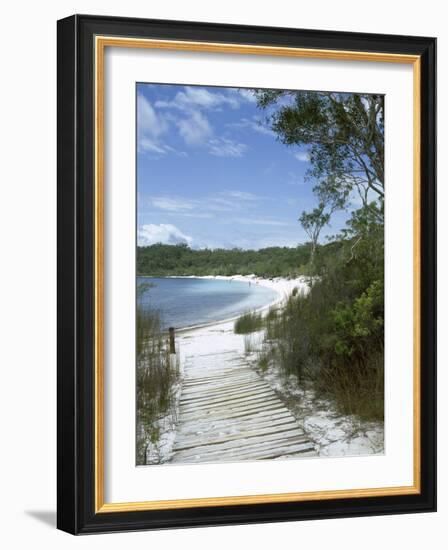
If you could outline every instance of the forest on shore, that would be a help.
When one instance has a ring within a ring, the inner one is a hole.
[[[254,274],[265,278],[279,276],[293,277],[306,273],[311,253],[311,248],[309,244],[298,245],[294,248],[280,247],[271,247],[258,250],[226,249],[192,249],[185,244],[170,245],[164,244],[153,244],[155,245],[137,248],[137,275],[145,275],[158,277],[165,276],[190,276],[221,275],[225,276]]]

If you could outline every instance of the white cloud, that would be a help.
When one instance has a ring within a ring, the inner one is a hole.
[[[223,191],[222,194],[229,197],[236,198],[242,200],[250,200],[248,201],[260,200],[261,197],[252,193],[235,190],[232,190],[228,191]]]
[[[239,103],[237,99],[227,94],[212,92],[202,88],[186,87],[185,90],[186,101],[205,108],[216,108],[223,104],[228,105],[234,109],[239,107]]]
[[[248,147],[245,144],[236,142],[232,140],[225,138],[220,138],[218,139],[214,139],[209,141],[208,145],[208,149],[210,154],[215,156],[226,157],[240,157],[244,154]]]
[[[162,115],[155,110],[148,99],[140,93],[137,98],[137,148],[139,152],[145,152],[151,154],[154,158],[158,158],[169,153],[173,153],[184,158],[188,156],[186,152],[177,150],[164,142],[164,136],[168,133],[169,127],[169,117]]]
[[[247,102],[253,103],[257,102],[257,99],[255,94],[253,90],[249,89],[239,89],[237,90],[239,94],[239,95],[243,97]]]
[[[168,127],[166,120],[158,115],[148,100],[141,94],[137,98],[137,111],[138,129],[141,135],[150,136],[155,139],[167,131]]]
[[[164,210],[172,211],[176,212],[183,211],[188,211],[192,210],[198,206],[197,201],[186,199],[179,197],[160,196],[156,197],[149,197],[149,203],[156,208]]]
[[[234,123],[228,123],[226,126],[233,128],[244,129],[248,129],[261,134],[266,135],[275,136],[275,134],[265,123],[264,125],[263,121],[259,118],[255,116],[251,119],[243,118],[238,122]]]
[[[188,110],[196,108],[211,109],[217,109],[223,105],[227,105],[235,109],[239,107],[239,103],[238,98],[230,94],[225,94],[218,92],[211,92],[203,88],[186,86],[183,91],[177,93],[173,100],[169,101],[158,100],[155,104],[157,108],[171,108],[183,110]]]
[[[194,111],[190,113],[189,118],[180,120],[177,123],[180,135],[188,145],[200,145],[204,143],[206,139],[212,135],[213,131],[206,117],[198,111]]]
[[[138,230],[138,246],[148,246],[159,243],[166,244],[171,244],[171,245],[184,243],[190,246],[193,240],[191,237],[185,234],[175,226],[171,224],[144,224]]]
[[[157,113],[149,101],[143,95],[139,94],[137,98],[137,146],[139,152],[146,152],[158,156],[164,155],[168,152],[175,152],[174,149],[163,143],[162,137],[168,130],[168,121]]]
[[[211,219],[215,218],[215,215],[210,213],[204,212],[180,212],[180,215],[184,217],[202,219]],[[179,213],[175,213],[178,215]]]
[[[280,220],[271,219],[267,218],[238,218],[233,220],[244,225],[259,225],[276,226],[280,226],[295,227],[297,224]]]
[[[209,153],[215,156],[228,157],[241,157],[247,149],[246,145],[227,138],[218,138],[212,139],[214,131],[204,111],[213,110],[220,110],[223,105],[235,109],[239,107],[242,101],[252,101],[253,95],[249,90],[228,89],[223,92],[210,91],[204,88],[186,86],[183,90],[178,92],[172,100],[159,100],[154,103],[156,110],[144,96],[140,95],[138,106],[139,128],[139,150],[145,151],[160,155],[172,152],[185,156],[186,154],[175,150],[162,143],[160,137],[167,132],[170,124],[174,124],[178,129],[180,136],[188,146],[207,146]],[[244,120],[240,127],[251,126],[257,132],[270,133],[269,129],[255,121]],[[168,112],[163,113],[162,109],[176,109],[182,111],[181,116],[176,116],[172,113]]]
[[[294,156],[298,161],[303,162],[309,162],[310,158],[308,153],[306,152],[297,152],[293,154],[295,155]]]
[[[166,213],[198,218],[211,218],[215,217],[215,213],[230,212],[245,210],[252,208],[255,202],[264,199],[264,197],[247,192],[236,190],[227,190],[212,195],[208,195],[192,199],[176,196],[161,195],[148,197],[148,202],[150,206],[158,210],[162,210]]]
[[[149,138],[145,137],[140,137],[138,141],[138,145],[139,151],[143,151],[163,155],[167,153],[167,149],[161,145],[159,145],[153,140]]]

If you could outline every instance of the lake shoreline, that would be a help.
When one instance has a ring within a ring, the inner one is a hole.
[[[234,275],[230,276],[216,275],[206,275],[202,276],[190,275],[172,275],[161,277],[156,277],[152,275],[138,275],[139,278],[193,279],[200,280],[209,280],[232,281],[257,285],[274,290],[277,294],[277,298],[265,305],[249,310],[258,313],[265,313],[272,307],[279,306],[285,303],[296,287],[299,291],[306,292],[308,289],[307,278],[303,276],[291,279],[288,279],[284,277],[266,278],[259,277],[255,275]],[[243,311],[237,315],[219,320],[214,320],[209,322],[176,328],[176,333],[182,333],[194,331],[218,325],[219,326],[236,321],[244,312]]]
[[[184,328],[175,330],[179,337],[175,339],[180,343],[188,341],[188,354],[194,355],[211,353],[218,348],[227,349],[239,349],[244,356],[244,335],[239,335],[234,333],[234,326],[235,320],[239,318],[241,314],[232,318]],[[196,278],[218,278],[222,280],[228,280],[231,278],[238,281],[256,283],[265,285],[275,289],[279,298],[257,310],[258,313],[266,313],[270,308],[278,306],[281,307],[287,300],[295,288],[300,292],[306,293],[310,289],[304,277],[293,279],[288,279],[280,277],[272,279],[265,279],[254,276],[235,275],[231,277],[221,276],[205,276]],[[179,348],[181,360],[186,357],[180,344]]]

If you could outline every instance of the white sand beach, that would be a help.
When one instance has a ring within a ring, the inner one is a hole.
[[[200,326],[196,326],[178,330],[176,339],[181,360],[181,365],[185,362],[185,357],[200,354],[225,352],[229,350],[244,354],[244,335],[234,334],[234,322],[238,317]],[[287,299],[295,288],[302,292],[307,292],[308,288],[305,278],[289,279],[281,278],[263,279],[254,275],[245,276],[237,275],[231,277],[219,276],[214,277],[208,276],[195,278],[230,280],[262,285],[275,290],[278,294],[278,298],[269,304],[256,311],[263,312],[274,306],[281,306]],[[263,333],[256,333],[260,338]]]

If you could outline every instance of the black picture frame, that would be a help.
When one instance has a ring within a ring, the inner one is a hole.
[[[58,385],[57,416],[58,420],[57,527],[72,534],[253,523],[436,511],[436,170],[436,42],[434,38],[278,28],[78,15],[58,21],[58,156]],[[421,346],[421,406],[420,426],[421,489],[419,494],[378,496],[277,503],[95,513],[95,435],[94,322],[95,298],[94,294],[95,230],[94,63],[93,46],[96,35],[236,44],[415,55],[420,57],[421,67],[421,172],[420,176],[421,209],[421,307],[420,324]]]

